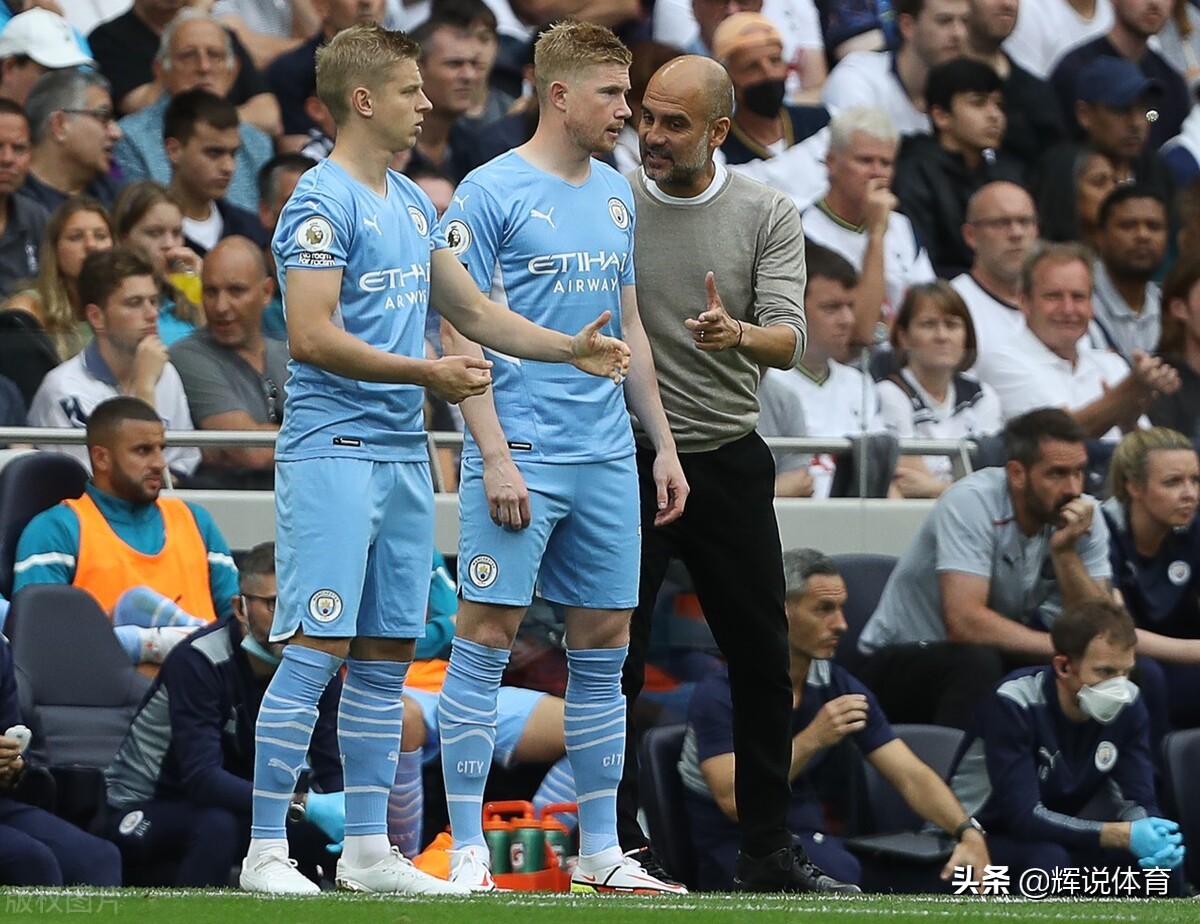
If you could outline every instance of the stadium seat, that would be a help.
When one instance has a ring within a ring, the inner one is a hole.
[[[653,727],[643,734],[639,755],[640,790],[648,828],[648,835],[668,872],[690,887],[695,885],[695,858],[689,840],[689,829],[682,782],[678,770],[686,724]]]
[[[110,621],[90,593],[68,585],[29,585],[14,595],[4,628],[10,640],[23,718],[32,732],[31,759],[49,768],[57,784],[55,812],[87,830],[104,804],[103,770],[111,762],[150,683],[138,672],[116,640]]]
[[[850,435],[851,451],[836,455],[835,471],[830,490],[830,498],[852,497],[885,498],[891,485],[899,455],[899,441],[892,433],[875,433]]]
[[[21,310],[0,310],[0,374],[10,380],[16,386],[26,407],[30,405],[44,376],[60,362],[55,346],[38,321],[28,312]]]
[[[1164,806],[1169,816],[1180,824],[1188,852],[1185,864],[1186,879],[1195,886],[1200,885],[1200,793],[1192,789],[1190,775],[1200,763],[1200,729],[1187,729],[1168,733],[1162,741],[1164,774],[1163,787],[1168,804]]]
[[[898,791],[868,762],[865,768],[868,803],[874,834],[849,838],[845,842],[850,850],[864,857],[922,864],[944,861],[951,851],[953,843],[945,834],[921,831],[925,822],[911,810]],[[962,730],[942,726],[915,724],[898,724],[892,727],[899,738],[905,742],[915,754],[941,777],[946,779],[963,736]]]
[[[847,586],[848,596],[844,611],[848,628],[840,640],[834,656],[835,662],[853,674],[863,659],[856,648],[859,635],[877,605],[887,581],[897,561],[897,556],[875,553],[845,553],[831,556]]]
[[[78,460],[63,453],[35,452],[14,458],[0,470],[0,595],[11,600],[14,579],[13,570],[18,542],[25,527],[34,516],[65,499],[80,497],[88,478],[88,472]]]

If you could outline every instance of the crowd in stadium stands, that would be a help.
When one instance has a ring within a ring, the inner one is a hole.
[[[778,190],[803,225],[807,347],[789,368],[761,369],[761,435],[854,439],[850,453],[775,452],[778,497],[852,496],[936,499],[856,641],[853,677],[833,652],[847,627],[842,607],[864,590],[815,549],[784,555],[794,708],[791,829],[818,865],[839,882],[879,884],[830,829],[846,829],[830,780],[851,749],[898,789],[916,815],[953,836],[942,863],[1180,867],[1184,859],[1159,749],[1169,731],[1200,727],[1200,1],[1189,0],[583,0],[430,0],[0,0],[0,425],[86,429],[87,446],[66,447],[91,473],[84,495],[34,517],[15,548],[15,585],[76,584],[100,601],[130,662],[158,675],[107,775],[107,806],[87,834],[21,799],[37,758],[0,734],[0,885],[122,882],[168,885],[224,885],[249,842],[255,715],[280,656],[266,635],[276,600],[273,550],[255,548],[237,569],[227,543],[203,507],[158,496],[164,486],[272,490],[275,474],[272,448],[170,446],[171,434],[193,429],[278,432],[284,413],[289,355],[271,239],[284,204],[302,175],[332,151],[337,126],[316,92],[316,52],[343,29],[370,20],[413,35],[430,110],[416,144],[391,163],[426,192],[441,216],[472,169],[531,138],[539,120],[531,46],[545,27],[567,16],[611,27],[632,50],[631,117],[607,162],[632,178],[641,168],[642,96],[660,66],[683,54],[712,58],[727,70],[735,102],[715,163]],[[679,767],[697,861],[689,886],[730,887],[737,839],[729,672],[712,657],[690,661],[669,652],[661,662],[693,700],[647,688],[638,720],[688,722]],[[435,561],[428,635],[418,651],[389,817],[390,840],[411,856],[429,841],[422,767],[438,755],[437,710],[456,602],[446,569]],[[536,667],[519,639],[501,696],[497,762],[546,764],[538,803],[572,800],[575,786],[563,749],[562,648],[546,644]],[[307,808],[288,822],[301,872],[319,881],[341,839],[334,683],[320,707]],[[951,772],[940,779],[894,732],[888,721],[965,729]],[[961,478],[951,456],[905,453],[911,439],[975,440],[977,471]],[[0,635],[0,730],[21,724],[11,657]],[[462,430],[459,410],[429,396],[428,429]],[[459,483],[455,451],[437,453],[448,490]],[[430,357],[444,349],[433,311],[425,332]]]

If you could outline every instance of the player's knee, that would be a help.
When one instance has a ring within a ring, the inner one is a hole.
[[[351,657],[360,660],[369,660],[399,662],[412,661],[416,643],[411,639],[403,639],[372,637],[357,637],[349,644],[349,653]]]
[[[401,739],[401,750],[406,753],[423,748],[427,740],[423,709],[417,701],[405,696],[403,700],[404,709]]]
[[[504,621],[498,620],[481,621],[474,626],[469,635],[459,632],[460,636],[483,647],[504,650],[510,650],[515,641],[516,633],[515,628],[510,628]]]

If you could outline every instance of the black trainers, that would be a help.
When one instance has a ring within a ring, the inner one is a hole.
[[[624,852],[624,856],[634,858],[646,872],[658,880],[671,885],[684,885],[665,868],[660,857],[651,845],[645,846]]]
[[[813,863],[801,846],[796,845],[791,848],[782,848],[762,858],[752,858],[742,853],[738,855],[734,879],[734,887],[736,891],[817,893],[850,895],[862,893],[859,886],[834,879]]]

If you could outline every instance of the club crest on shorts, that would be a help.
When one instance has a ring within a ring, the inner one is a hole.
[[[1118,754],[1118,748],[1111,742],[1106,740],[1100,742],[1097,746],[1094,761],[1096,769],[1101,772],[1106,772],[1112,769],[1117,760]]]
[[[459,219],[453,219],[446,225],[445,232],[448,247],[455,256],[460,256],[469,249],[472,241],[470,230],[466,223]]]
[[[498,565],[492,557],[485,555],[478,555],[471,560],[468,569],[468,574],[473,584],[481,589],[491,586],[498,577]]]
[[[428,220],[424,213],[415,205],[409,205],[408,211],[416,229],[422,237],[427,236],[429,229]]]
[[[615,224],[619,229],[624,230],[628,228],[630,224],[630,217],[629,212],[624,202],[619,197],[613,197],[608,200],[608,208],[610,216]]]
[[[297,246],[307,252],[324,252],[328,250],[333,240],[333,229],[329,221],[319,216],[312,216],[304,221],[297,230],[296,239]]]
[[[322,624],[334,621],[341,615],[343,608],[342,600],[336,592],[330,589],[322,589],[314,593],[310,598],[308,608],[311,617]]]

